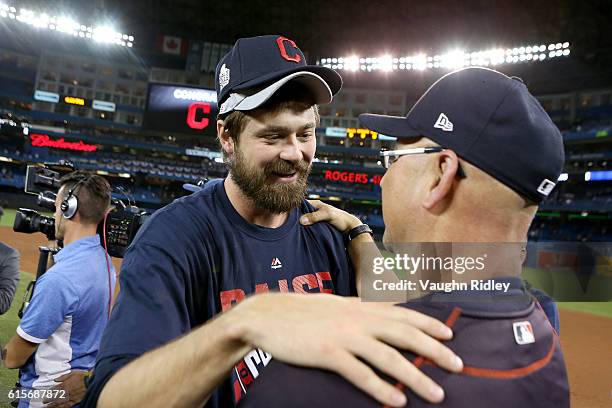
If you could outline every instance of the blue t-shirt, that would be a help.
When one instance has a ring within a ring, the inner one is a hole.
[[[109,266],[110,268],[110,289],[114,289],[115,279],[115,272],[110,259],[105,260],[106,253],[100,243],[99,235],[95,235],[77,240],[67,245],[54,256],[55,264],[37,280],[32,299],[17,330],[18,335],[26,340],[40,345],[20,371],[20,386],[25,389],[43,389],[56,385],[54,379],[75,369],[89,370],[93,368],[104,328],[108,320],[109,294]],[[21,399],[19,407],[40,406],[40,401],[30,401]]]
[[[207,183],[201,191],[179,199],[155,213],[141,229],[125,256],[120,277],[120,292],[103,339],[93,378],[82,405],[95,407],[100,392],[108,379],[119,369],[135,358],[188,332],[223,311],[227,310],[250,294],[269,291],[355,295],[354,282],[342,235],[329,224],[321,223],[305,227],[298,223],[300,215],[314,210],[305,200],[300,208],[291,211],[285,223],[277,228],[267,228],[247,223],[229,202],[222,179]],[[253,350],[232,372],[231,377],[213,393],[206,406],[221,407],[233,405],[271,358],[261,350]]]

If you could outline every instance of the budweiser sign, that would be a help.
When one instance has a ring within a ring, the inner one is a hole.
[[[32,146],[39,147],[47,147],[71,150],[79,151],[92,152],[97,151],[97,145],[87,144],[82,141],[74,142],[67,142],[62,138],[55,140],[51,139],[49,135],[43,134],[37,134],[35,133],[30,135],[31,141]]]

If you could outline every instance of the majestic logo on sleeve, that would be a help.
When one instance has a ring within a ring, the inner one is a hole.
[[[282,264],[279,258],[276,257],[272,260],[271,264],[271,268],[273,269],[277,269],[282,268]]]
[[[434,128],[438,128],[446,132],[452,132],[454,127],[452,122],[449,119],[444,113],[441,113],[438,118],[435,124],[434,123]]]
[[[220,69],[219,76],[219,80],[220,90],[221,90],[229,83],[230,79],[230,70],[225,66],[227,65],[223,64]]]

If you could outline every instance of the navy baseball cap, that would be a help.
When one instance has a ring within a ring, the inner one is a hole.
[[[285,84],[291,81],[301,82],[310,90],[317,104],[331,103],[332,97],[341,89],[342,79],[337,72],[329,68],[311,65],[307,65],[305,57],[294,41],[279,35],[267,35],[255,37],[239,39],[230,51],[219,62],[216,68],[215,79],[215,84],[219,114],[225,114],[235,110],[246,111],[254,109],[260,106]]]
[[[562,135],[540,104],[529,92],[521,80],[487,68],[470,67],[455,71],[444,76],[433,84],[416,103],[405,117],[365,114],[358,116],[363,126],[386,135],[397,137],[399,141],[419,137],[427,137],[443,147],[455,151],[458,156],[487,173],[526,198],[538,203],[547,197],[555,187],[564,164],[564,151]]]

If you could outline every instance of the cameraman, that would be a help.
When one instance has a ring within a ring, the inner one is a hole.
[[[49,399],[50,393],[36,392],[59,385],[54,380],[64,381],[69,373],[82,373],[93,368],[101,337],[108,318],[115,277],[114,268],[102,245],[96,230],[110,206],[111,192],[109,183],[102,177],[83,171],[76,171],[65,176],[59,181],[61,186],[56,198],[55,225],[56,239],[63,240],[64,246],[54,257],[55,264],[37,280],[34,294],[15,335],[11,339],[2,352],[2,358],[7,368],[20,368],[19,407],[42,407],[44,399]],[[75,387],[76,391],[60,395],[62,406],[69,406],[81,400],[81,387]]]

